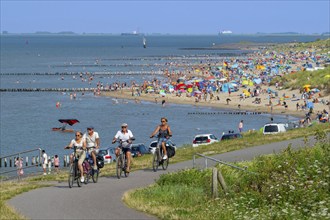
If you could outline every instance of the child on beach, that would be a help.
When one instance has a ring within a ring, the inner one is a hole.
[[[60,172],[59,171],[59,161],[60,163],[58,155],[55,155],[54,161],[54,165],[56,173]]]
[[[15,163],[15,164],[17,168],[17,174],[19,177],[23,175],[24,174],[23,167],[23,162],[22,158],[17,157]]]

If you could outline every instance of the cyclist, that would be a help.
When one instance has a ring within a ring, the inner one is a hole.
[[[99,150],[100,145],[100,141],[98,132],[94,131],[94,127],[93,126],[89,126],[88,128],[87,126],[87,133],[85,133],[83,137],[84,143],[85,148],[87,148],[87,152],[91,155],[94,163],[93,169],[96,170],[97,170],[97,165],[96,156]]]
[[[119,149],[121,146],[123,153],[125,153],[127,159],[127,163],[126,172],[129,173],[130,164],[131,158],[131,147],[130,149],[132,142],[133,134],[130,129],[129,131],[128,129],[128,125],[125,123],[124,122],[121,126],[121,130],[118,130],[112,141],[112,143],[113,145],[116,141],[118,139],[122,141],[120,146],[117,147],[115,151],[116,156],[118,157],[120,152]]]
[[[72,139],[70,143],[64,148],[67,149],[71,148],[75,146],[77,147],[76,154],[76,155],[74,156],[79,157],[78,163],[78,167],[80,171],[81,177],[81,182],[84,182],[83,169],[83,168],[82,164],[86,157],[86,147],[84,147],[83,142],[84,142],[82,136],[83,138],[83,136],[82,132],[78,131],[75,134],[75,139]],[[73,161],[73,154],[74,153],[70,154],[70,162],[72,165]]]
[[[158,142],[158,146],[161,144],[163,152],[163,160],[165,160],[169,157],[167,157],[166,144],[169,139],[172,135],[172,131],[171,131],[170,127],[167,122],[168,122],[167,118],[163,117],[161,119],[161,124],[157,126],[153,133],[151,134],[150,138],[154,137],[158,131],[158,138],[159,138]]]

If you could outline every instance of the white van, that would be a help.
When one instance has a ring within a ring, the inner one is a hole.
[[[263,134],[276,134],[282,132],[286,132],[286,128],[285,124],[275,123],[271,123],[273,124],[268,124],[264,125],[263,132]]]

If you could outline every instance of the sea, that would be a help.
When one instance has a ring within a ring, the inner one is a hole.
[[[1,42],[0,89],[31,88],[94,88],[99,83],[109,85],[116,82],[129,84],[133,81],[139,83],[156,78],[162,78],[161,70],[166,69],[170,71],[181,71],[182,65],[170,65],[168,64],[201,63],[230,57],[243,56],[245,52],[238,50],[208,49],[213,46],[231,43],[249,42],[266,43],[307,42],[325,38],[325,36],[313,35],[271,36],[248,35],[180,36],[169,35],[151,36],[145,36],[147,48],[143,48],[142,36],[96,35],[26,35],[0,35]],[[285,115],[256,114],[252,112],[232,114],[229,110],[207,107],[166,103],[165,108],[159,103],[143,101],[139,103],[129,100],[116,100],[112,97],[96,96],[91,92],[77,93],[77,99],[72,99],[69,92],[11,92],[1,91],[0,95],[1,99],[0,150],[0,157],[37,148],[44,149],[50,157],[56,154],[61,157],[69,152],[63,148],[74,138],[74,133],[52,131],[52,127],[60,127],[59,119],[74,118],[81,121],[71,127],[66,127],[85,132],[87,126],[93,125],[99,134],[101,142],[101,148],[114,147],[111,143],[113,137],[123,122],[128,123],[130,129],[136,138],[135,143],[144,143],[147,147],[153,140],[148,137],[160,122],[160,117],[167,117],[173,133],[172,141],[179,147],[185,144],[192,144],[193,136],[203,133],[211,133],[220,138],[223,133],[232,130],[237,131],[237,127],[240,120],[244,120],[244,130],[258,130],[272,118],[277,122],[287,122],[297,119],[291,116]],[[94,73],[93,81],[82,81],[78,74],[87,72]],[[56,107],[57,102],[61,102],[61,108]]]

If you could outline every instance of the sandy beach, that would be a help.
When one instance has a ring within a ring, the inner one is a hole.
[[[225,58],[215,61],[211,59],[205,62],[184,62],[179,60],[172,62],[162,70],[162,77],[155,76],[152,81],[146,81],[142,84],[138,85],[133,82],[132,85],[120,86],[116,83],[113,87],[110,87],[111,92],[105,92],[104,95],[110,96],[121,99],[131,99],[138,103],[143,100],[169,105],[172,103],[219,108],[237,111],[243,111],[290,115],[305,119],[307,113],[311,111],[311,120],[316,119],[322,112],[326,113],[324,117],[328,117],[326,112],[330,112],[330,94],[321,90],[327,86],[317,88],[317,85],[308,85],[309,78],[305,79],[306,83],[304,86],[298,89],[283,89],[279,79],[276,83],[271,81],[277,77],[302,71],[313,71],[326,68],[327,54],[315,55],[321,49],[310,48],[309,51],[281,52],[273,51],[270,47],[269,50],[260,50],[257,52],[249,53],[242,57]],[[241,49],[247,51],[252,48],[256,49],[262,45],[248,45]],[[236,47],[239,45],[226,45],[230,47]],[[270,46],[266,44],[264,48]],[[292,45],[287,45],[287,47],[292,47]]]
[[[119,99],[126,99],[135,100],[136,102],[145,101],[156,102],[161,105],[163,100],[165,100],[165,105],[170,105],[171,103],[192,105],[199,106],[203,106],[226,109],[231,110],[239,110],[244,111],[268,113],[279,114],[284,114],[304,118],[308,110],[296,109],[296,105],[298,102],[301,106],[304,100],[300,99],[301,95],[298,90],[278,90],[280,91],[277,98],[272,98],[273,107],[269,106],[269,94],[267,93],[261,94],[257,97],[261,99],[260,105],[252,102],[256,99],[252,97],[247,98],[246,97],[244,101],[240,99],[240,95],[243,89],[241,87],[238,91],[230,94],[221,92],[216,94],[219,96],[220,100],[209,100],[209,97],[206,101],[202,99],[201,101],[195,103],[195,97],[188,97],[184,94],[178,97],[175,93],[173,94],[167,94],[163,96],[159,94],[151,93],[141,93],[140,96],[132,96],[132,93],[130,89],[123,89],[116,91],[102,93],[104,95]],[[320,103],[314,103],[313,114],[315,118],[317,112],[320,111],[320,112],[324,110],[329,111],[330,106]],[[278,99],[281,99],[281,96],[283,101],[280,103],[286,102],[287,108],[285,106],[276,104]],[[328,95],[323,97],[319,98],[319,100],[330,101],[330,96]],[[228,97],[231,101],[227,104],[226,100]],[[275,87],[268,87],[274,90],[275,90]],[[296,98],[292,98],[295,93]],[[286,98],[282,97],[284,93]]]

